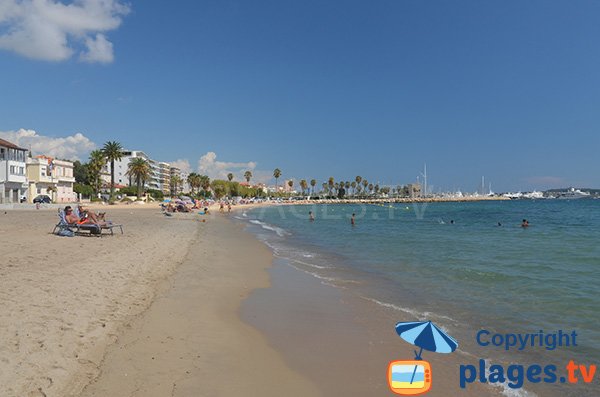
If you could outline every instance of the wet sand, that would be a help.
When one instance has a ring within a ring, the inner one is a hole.
[[[316,396],[321,395],[313,383],[288,367],[279,353],[267,344],[266,339],[257,330],[241,321],[239,317],[240,304],[254,288],[269,287],[268,275],[265,270],[271,264],[272,254],[254,238],[226,219],[227,215],[217,215],[208,221],[174,277],[163,284],[161,292],[147,311],[132,322],[129,329],[120,335],[117,343],[110,348],[101,367],[102,374],[86,388],[82,396],[232,396],[243,395],[270,396]]]

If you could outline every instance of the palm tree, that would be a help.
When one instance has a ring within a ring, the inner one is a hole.
[[[315,179],[311,179],[310,184],[312,188],[312,193],[314,196],[314,188],[316,185],[317,181]]]
[[[232,181],[234,177],[233,173],[229,173],[228,172],[227,177],[230,183]]]
[[[345,189],[346,191],[346,195],[348,195],[348,192],[350,188],[351,184],[349,181],[346,181],[344,184]]]
[[[308,187],[308,184],[306,180],[304,179],[303,178],[300,182],[300,186],[302,190],[302,194],[303,196],[305,195],[305,191]]]
[[[287,183],[290,188],[290,192],[291,191],[294,184],[294,182],[291,178]]]
[[[359,185],[360,185],[361,181],[362,181],[362,177],[360,176],[356,176],[355,179],[356,184]]]
[[[120,143],[115,141],[107,141],[101,150],[103,154],[106,159],[106,161],[110,162],[111,174],[110,199],[113,200],[114,194],[114,186],[115,184],[114,179],[115,175],[114,162],[120,160],[123,156],[123,149]]]
[[[199,175],[198,187],[199,186],[200,188],[201,186],[204,191],[206,197],[206,193],[209,191],[211,182],[209,177],[205,175]]]
[[[364,179],[362,181],[363,189],[365,192],[366,194],[367,188],[369,184],[368,180]]]
[[[333,177],[329,177],[328,182],[329,191],[329,195],[331,195],[331,191],[335,184],[335,181]]]
[[[90,154],[88,166],[89,178],[96,194],[98,194],[100,190],[101,184],[101,172],[106,162],[103,152],[100,150],[93,150]]]
[[[273,176],[276,180],[276,191],[277,193],[278,179],[282,173],[280,172],[282,171],[277,168],[273,171]]]
[[[150,176],[151,172],[150,164],[144,158],[140,157],[135,157],[129,162],[128,169],[126,175],[133,177],[136,181],[137,189],[137,194],[138,200],[141,200],[143,184]]]
[[[194,187],[196,186],[196,182],[198,174],[197,174],[193,172],[191,173],[189,173],[187,177],[187,181],[190,186],[192,196],[194,193]]]
[[[353,196],[357,195],[356,194],[356,189],[357,183],[356,181],[352,181],[351,184],[351,186],[353,190]]]
[[[182,179],[179,175],[173,175],[170,180],[170,185],[171,195],[174,196],[178,194],[179,192],[179,188],[183,180]]]
[[[250,181],[252,177],[253,176],[251,170],[250,172],[249,170],[244,173],[244,178],[246,179],[247,183],[250,183]]]
[[[374,185],[371,183],[369,184],[368,185],[369,193],[372,193],[373,189],[374,189]]]

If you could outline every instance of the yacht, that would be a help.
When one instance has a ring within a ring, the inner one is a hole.
[[[571,187],[573,188],[571,188],[565,192],[560,192],[557,197],[557,198],[562,199],[578,199],[583,198],[590,197],[590,193],[588,192],[582,192],[581,190]]]

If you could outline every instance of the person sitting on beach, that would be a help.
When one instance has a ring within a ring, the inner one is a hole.
[[[81,217],[76,215],[73,210],[71,206],[66,206],[64,210],[65,214],[65,219],[67,223],[72,224],[92,224],[102,226],[106,224],[106,222],[98,220],[94,213],[94,218],[90,217],[90,212],[88,211],[85,216]]]
[[[529,223],[527,219],[523,219],[522,222],[521,227],[525,228],[529,227]]]
[[[209,209],[210,208],[206,207],[204,209],[204,214],[207,215],[209,214]]]
[[[96,214],[94,211],[87,209],[81,205],[78,205],[77,211],[79,215],[78,215],[80,219],[87,219],[92,221],[88,223],[98,224],[101,225],[99,224],[105,223],[104,221],[105,213],[100,213]]]

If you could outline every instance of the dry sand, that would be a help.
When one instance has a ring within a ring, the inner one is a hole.
[[[239,303],[251,289],[269,284],[264,268],[270,264],[270,255],[259,243],[219,218],[224,215],[175,214],[166,218],[155,206],[106,206],[107,218],[124,225],[125,234],[105,237],[60,237],[48,234],[57,220],[56,209],[38,210],[11,210],[0,213],[0,313],[0,396],[77,396],[93,381],[83,395],[144,395],[233,395],[240,391],[259,390],[261,395],[270,395],[272,376],[284,388],[289,386],[306,397],[316,393],[310,383],[287,368],[279,354],[269,347],[260,333],[238,320]],[[238,250],[227,249],[234,240]]]

